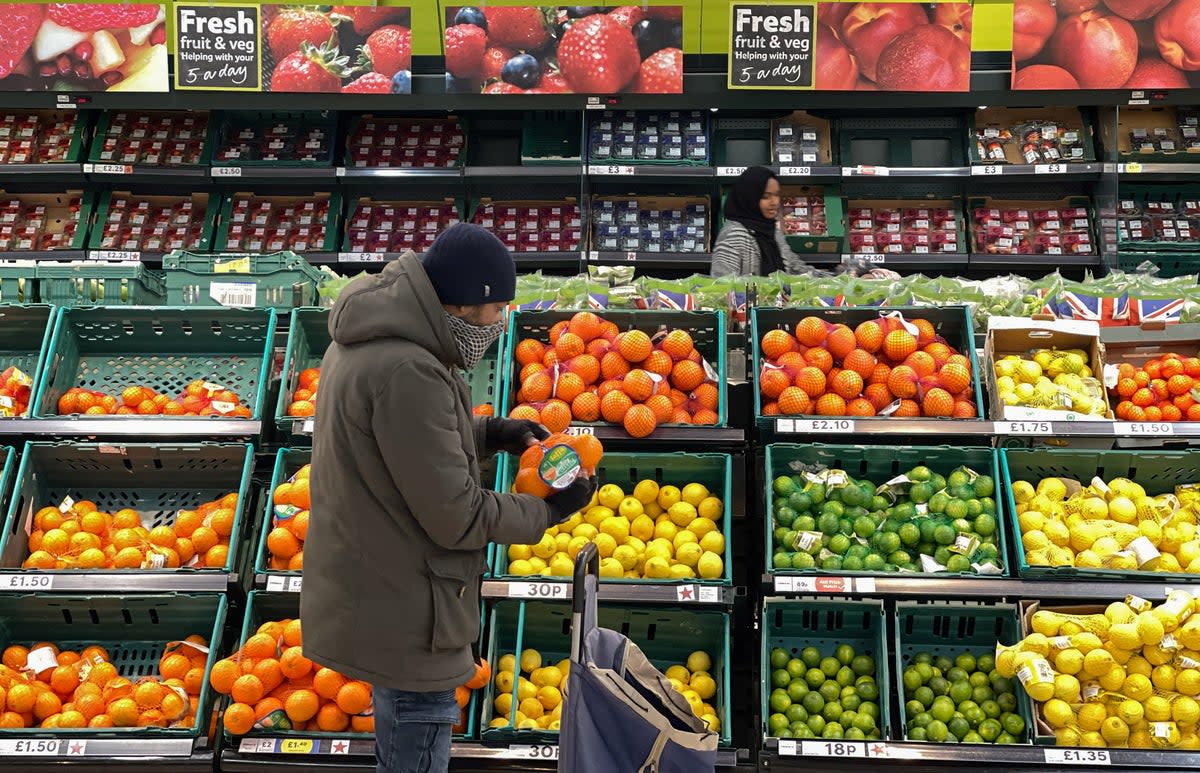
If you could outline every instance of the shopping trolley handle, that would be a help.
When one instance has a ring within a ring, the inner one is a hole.
[[[574,612],[583,612],[586,594],[585,589],[585,579],[588,574],[598,578],[600,561],[598,551],[594,543],[588,541],[580,550],[575,558],[572,593],[572,608]]]

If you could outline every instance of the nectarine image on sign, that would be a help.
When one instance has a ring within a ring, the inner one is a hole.
[[[103,91],[164,92],[169,89],[169,60],[166,43],[166,15],[164,5],[155,3],[5,3],[0,9],[0,21],[3,25],[3,45],[0,51],[0,91]]]
[[[1021,90],[1120,89],[1156,89],[1189,88],[1200,84],[1200,0],[1015,0],[1014,9],[1012,88]]]
[[[866,90],[928,92],[969,91],[970,85],[972,19],[972,6],[969,2],[889,3],[820,2],[817,7],[817,23],[814,47],[814,88],[821,90]]]
[[[444,42],[447,93],[528,94],[578,93],[587,94],[644,93],[683,93],[683,6],[630,4],[617,7],[585,6],[450,6],[446,11]]]

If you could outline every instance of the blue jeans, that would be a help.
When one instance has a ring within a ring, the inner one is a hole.
[[[450,758],[452,726],[459,721],[460,710],[455,699],[455,690],[427,693],[403,691],[374,686],[373,696],[376,742],[377,773],[447,773]]]

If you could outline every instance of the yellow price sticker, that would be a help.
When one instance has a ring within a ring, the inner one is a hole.
[[[282,740],[280,747],[280,752],[287,754],[307,754],[312,753],[314,742],[312,739],[301,739],[289,738]]]
[[[249,273],[251,270],[251,263],[249,255],[241,258],[215,262],[214,267],[214,273]]]

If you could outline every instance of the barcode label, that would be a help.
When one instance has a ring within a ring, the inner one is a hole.
[[[210,285],[209,293],[211,298],[221,305],[229,307],[255,307],[257,303],[257,287],[256,283],[235,282],[221,283],[215,282]]]

